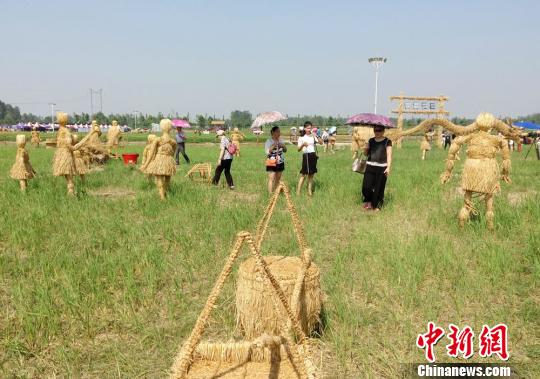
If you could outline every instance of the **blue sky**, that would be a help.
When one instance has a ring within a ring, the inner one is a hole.
[[[227,115],[234,109],[249,110],[253,113],[269,110],[278,110],[290,114],[348,115],[373,110],[374,71],[367,61],[368,57],[381,55],[389,57],[380,74],[379,113],[388,115],[392,105],[388,97],[400,93],[427,96],[443,94],[451,97],[447,107],[453,115],[473,116],[483,110],[502,115],[516,116],[540,111],[540,1],[239,1],[22,1],[0,0],[0,30],[2,37],[0,60],[0,100],[18,104],[23,111],[48,115],[51,100],[66,112],[90,112],[89,88],[103,88],[103,109],[105,113],[139,110],[147,113],[170,112]]]

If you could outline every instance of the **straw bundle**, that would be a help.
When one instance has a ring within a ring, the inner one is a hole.
[[[271,300],[272,290],[266,286],[254,259],[250,258],[241,264],[239,269],[236,296],[237,326],[247,338],[253,338],[264,333],[279,334],[283,317],[275,307]],[[298,297],[299,304],[295,305],[295,287],[304,262],[298,257],[267,256],[263,258],[282,289],[291,307],[295,309],[303,331],[308,335],[318,328],[320,321],[320,315],[322,307],[322,293],[320,285],[320,269],[312,262],[305,273],[303,288],[296,290],[301,292]]]
[[[36,146],[39,147],[41,141],[40,138],[39,132],[34,128],[34,129],[31,133],[31,144]]]

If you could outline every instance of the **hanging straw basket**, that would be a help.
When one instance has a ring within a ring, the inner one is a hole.
[[[278,334],[280,329],[280,321],[284,316],[277,314],[275,308],[270,300],[271,289],[266,286],[254,258],[249,258],[241,264],[239,269],[236,293],[237,326],[247,338],[254,338],[264,333],[273,334]],[[319,327],[322,305],[322,293],[320,283],[320,269],[312,262],[305,274],[296,310],[303,332],[308,335]],[[278,282],[290,304],[294,304],[293,297],[298,278],[301,273],[303,262],[300,257],[267,256],[263,257],[271,272]]]

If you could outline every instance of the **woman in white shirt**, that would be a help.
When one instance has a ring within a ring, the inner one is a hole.
[[[267,157],[266,164],[266,170],[268,174],[268,182],[267,187],[270,194],[277,188],[283,172],[285,168],[284,154],[287,150],[285,143],[280,137],[280,130],[278,126],[274,126],[271,130],[271,138],[268,139],[265,144],[265,152]]]
[[[297,188],[297,195],[300,195],[301,189],[306,177],[308,178],[308,195],[313,196],[313,187],[314,175],[317,171],[317,163],[318,157],[316,151],[316,143],[322,145],[323,141],[312,133],[312,129],[313,125],[310,121],[306,121],[304,124],[305,135],[298,139],[298,151],[302,151],[303,154],[302,159],[302,167],[300,172],[301,176],[300,176]]]

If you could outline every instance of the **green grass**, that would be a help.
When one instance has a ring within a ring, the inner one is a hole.
[[[77,182],[78,197],[66,198],[64,179],[51,177],[52,149],[29,149],[31,160],[40,176],[30,182],[27,195],[21,195],[16,182],[6,177],[15,155],[15,145],[0,146],[0,249],[0,377],[15,378],[59,376],[64,377],[164,377],[180,345],[192,328],[238,231],[253,230],[267,203],[262,146],[243,146],[242,157],[232,163],[237,191],[193,183],[183,177],[189,166],[182,164],[173,182],[169,200],[160,203],[155,186],[136,170],[117,161],[109,162],[104,171],[90,174],[84,187]],[[540,377],[540,239],[538,223],[540,219],[540,162],[514,152],[512,185],[502,185],[502,193],[495,198],[496,232],[486,230],[483,213],[461,231],[455,219],[463,200],[457,190],[463,160],[457,164],[454,179],[444,187],[437,180],[444,167],[444,150],[433,149],[426,162],[420,161],[418,143],[410,142],[395,153],[395,165],[387,186],[387,206],[379,215],[362,212],[359,195],[362,176],[350,171],[350,151],[343,150],[334,155],[321,155],[315,198],[293,196],[322,275],[322,286],[327,295],[326,309],[327,327],[322,340],[327,351],[324,369],[329,378],[400,377],[407,362],[424,362],[423,352],[415,347],[416,334],[423,333],[429,320],[443,326],[469,324],[478,335],[483,324],[507,323],[510,333],[510,364],[520,364],[522,377]],[[209,337],[226,338],[234,335],[234,284],[231,280],[223,294],[208,330]],[[298,254],[286,212],[276,212],[263,253]],[[216,162],[217,146],[188,145],[188,153],[194,162]],[[300,164],[300,155],[290,148],[284,178],[294,189]],[[135,191],[135,197],[109,199],[92,194],[101,189]],[[438,361],[447,361],[443,339],[436,347]],[[133,145],[128,150],[141,152],[143,145]],[[476,350],[474,361],[482,361]]]

